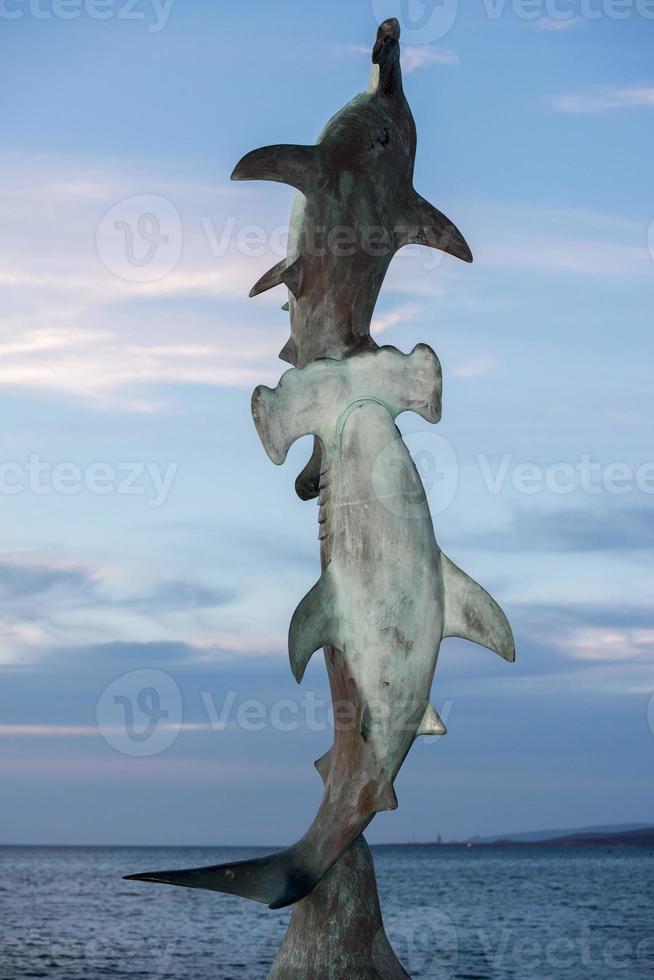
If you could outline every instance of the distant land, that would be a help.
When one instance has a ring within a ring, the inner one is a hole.
[[[604,825],[578,828],[516,833],[485,837],[476,836],[462,840],[442,840],[427,842],[421,845],[416,842],[405,845],[372,845],[377,847],[392,846],[430,846],[463,847],[578,847],[586,846],[615,847],[631,846],[636,847],[654,847],[654,824],[642,823]]]

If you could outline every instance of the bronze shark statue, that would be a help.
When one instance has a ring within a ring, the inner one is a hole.
[[[394,420],[402,411],[414,411],[430,422],[439,422],[441,411],[441,368],[435,353],[425,345],[418,345],[409,356],[389,347],[354,354],[344,360],[322,359],[286,373],[275,390],[260,386],[253,394],[253,417],[262,442],[273,463],[282,464],[292,443],[310,433],[320,441],[322,460],[319,520],[323,574],[294,613],[288,635],[292,673],[300,683],[312,654],[324,646],[332,696],[342,722],[336,726],[333,748],[316,765],[325,783],[324,797],[313,824],[297,844],[267,857],[207,868],[136,875],[136,879],[227,892],[281,908],[306,897],[365,829],[377,812],[397,808],[393,782],[417,735],[442,735],[446,729],[429,700],[441,639],[457,635],[489,648],[510,662],[515,659],[513,637],[504,613],[485,591],[443,555],[436,542],[427,499],[419,475]]]
[[[471,263],[471,250],[455,225],[415,191],[413,184],[417,141],[415,121],[404,93],[400,57],[400,23],[390,18],[380,26],[372,54],[373,68],[368,90],[357,96],[328,122],[315,145],[275,145],[256,150],[243,157],[232,174],[233,180],[270,180],[285,183],[298,189],[292,212],[287,257],[263,276],[250,292],[252,297],[283,283],[288,289],[291,337],[279,356],[299,368],[321,357],[342,358],[357,350],[376,348],[369,332],[377,298],[394,254],[405,245],[417,243],[438,249]],[[320,465],[319,447],[314,446],[314,455],[295,486],[303,500],[317,496]]]

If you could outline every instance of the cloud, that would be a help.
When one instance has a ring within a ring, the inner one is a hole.
[[[402,50],[402,65],[405,72],[410,73],[418,69],[432,65],[455,65],[459,63],[459,57],[457,53],[449,49],[442,49],[431,47],[427,45],[422,45],[418,46],[404,46]]]
[[[478,378],[486,375],[492,371],[499,363],[498,359],[492,356],[480,356],[453,366],[449,372],[452,377],[465,379]]]
[[[375,335],[380,334],[393,327],[416,319],[420,312],[420,307],[414,304],[403,304],[376,315],[373,319],[371,326],[371,332]]]
[[[654,86],[612,87],[596,87],[583,92],[560,95],[551,99],[552,106],[559,111],[569,113],[591,113],[617,109],[644,107],[654,107]]]
[[[562,32],[577,29],[587,24],[587,22],[582,16],[572,16],[565,18],[541,17],[534,21],[534,29],[545,32]]]
[[[274,239],[277,225],[268,209],[261,211],[258,192],[251,190],[252,212],[261,220],[263,243],[256,248],[242,237],[248,223],[237,218],[233,188],[196,181],[160,182],[121,163],[83,164],[63,158],[26,157],[3,155],[3,183],[0,193],[0,218],[11,246],[0,247],[0,284],[3,289],[4,316],[0,330],[0,387],[37,389],[92,401],[95,407],[132,411],[157,411],[161,405],[161,387],[178,383],[220,386],[250,386],[256,381],[275,378],[277,353],[287,338],[286,317],[278,313],[277,329],[266,322],[265,309],[277,304],[278,296],[266,297],[256,306],[247,304],[247,293],[264,268],[278,260]],[[154,281],[134,282],[123,276],[134,271],[115,241],[107,255],[96,249],[96,234],[114,205],[139,210],[141,199],[149,203],[153,197],[176,210],[181,217],[179,262],[172,270]],[[224,312],[226,303],[238,301],[237,316],[217,318],[218,299]],[[247,190],[239,198],[239,210],[247,211]],[[184,300],[183,324],[174,300]]]
[[[474,538],[477,544],[504,550],[562,552],[598,552],[602,551],[623,552],[654,549],[654,512],[648,507],[625,506],[621,508],[614,505],[609,509],[592,508],[588,504],[582,508],[573,508],[547,511],[532,509],[519,509],[512,514],[509,526],[484,535],[476,532]]]
[[[402,49],[401,60],[403,71],[407,74],[424,67],[435,65],[455,65],[459,63],[459,55],[451,49],[442,48],[426,45],[404,45]],[[370,57],[371,48],[364,45],[346,45],[345,50]]]
[[[478,265],[482,267],[518,270],[532,270],[560,275],[580,275],[610,277],[614,279],[645,277],[651,280],[653,260],[646,243],[646,226],[611,214],[580,209],[541,208],[528,205],[486,205],[477,207],[478,222],[475,249]]]

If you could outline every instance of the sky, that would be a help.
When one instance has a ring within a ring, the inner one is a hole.
[[[399,810],[376,817],[367,834],[372,842],[447,839],[536,829],[654,820],[653,408],[651,374],[654,285],[654,63],[654,3],[607,0],[422,4],[422,0],[332,0],[328,7],[302,0],[229,4],[215,0],[4,0],[0,5],[0,227],[0,843],[282,845],[302,835],[318,806],[322,785],[311,764],[331,743],[324,660],[316,655],[300,688],[290,673],[285,639],[291,614],[320,575],[315,506],[295,498],[292,485],[311,448],[305,438],[281,468],[271,465],[251,424],[250,393],[258,383],[275,384],[285,367],[277,356],[289,333],[282,289],[249,301],[248,290],[282,256],[293,191],[278,184],[230,183],[230,173],[244,152],[269,143],[312,143],[329,117],[366,86],[377,23],[394,14],[402,19],[405,86],[419,132],[415,187],[460,227],[476,257],[472,266],[416,246],[400,252],[392,265],[375,314],[374,337],[405,351],[424,341],[438,351],[444,374],[443,420],[436,428],[408,414],[399,423],[425,481],[439,544],[448,556],[498,597],[514,628],[518,657],[514,666],[461,640],[443,642],[431,698],[450,729],[446,737],[417,741],[396,782]]]

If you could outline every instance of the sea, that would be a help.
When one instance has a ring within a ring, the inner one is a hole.
[[[581,980],[651,980],[654,976],[654,850],[634,848],[530,848],[421,846],[373,847],[387,934],[410,977],[464,980]],[[260,905],[225,895],[121,880],[124,874],[169,867],[191,867],[256,856],[258,849],[0,847],[0,980],[46,977],[55,980],[165,980],[265,980],[289,921],[290,911],[273,912]]]

